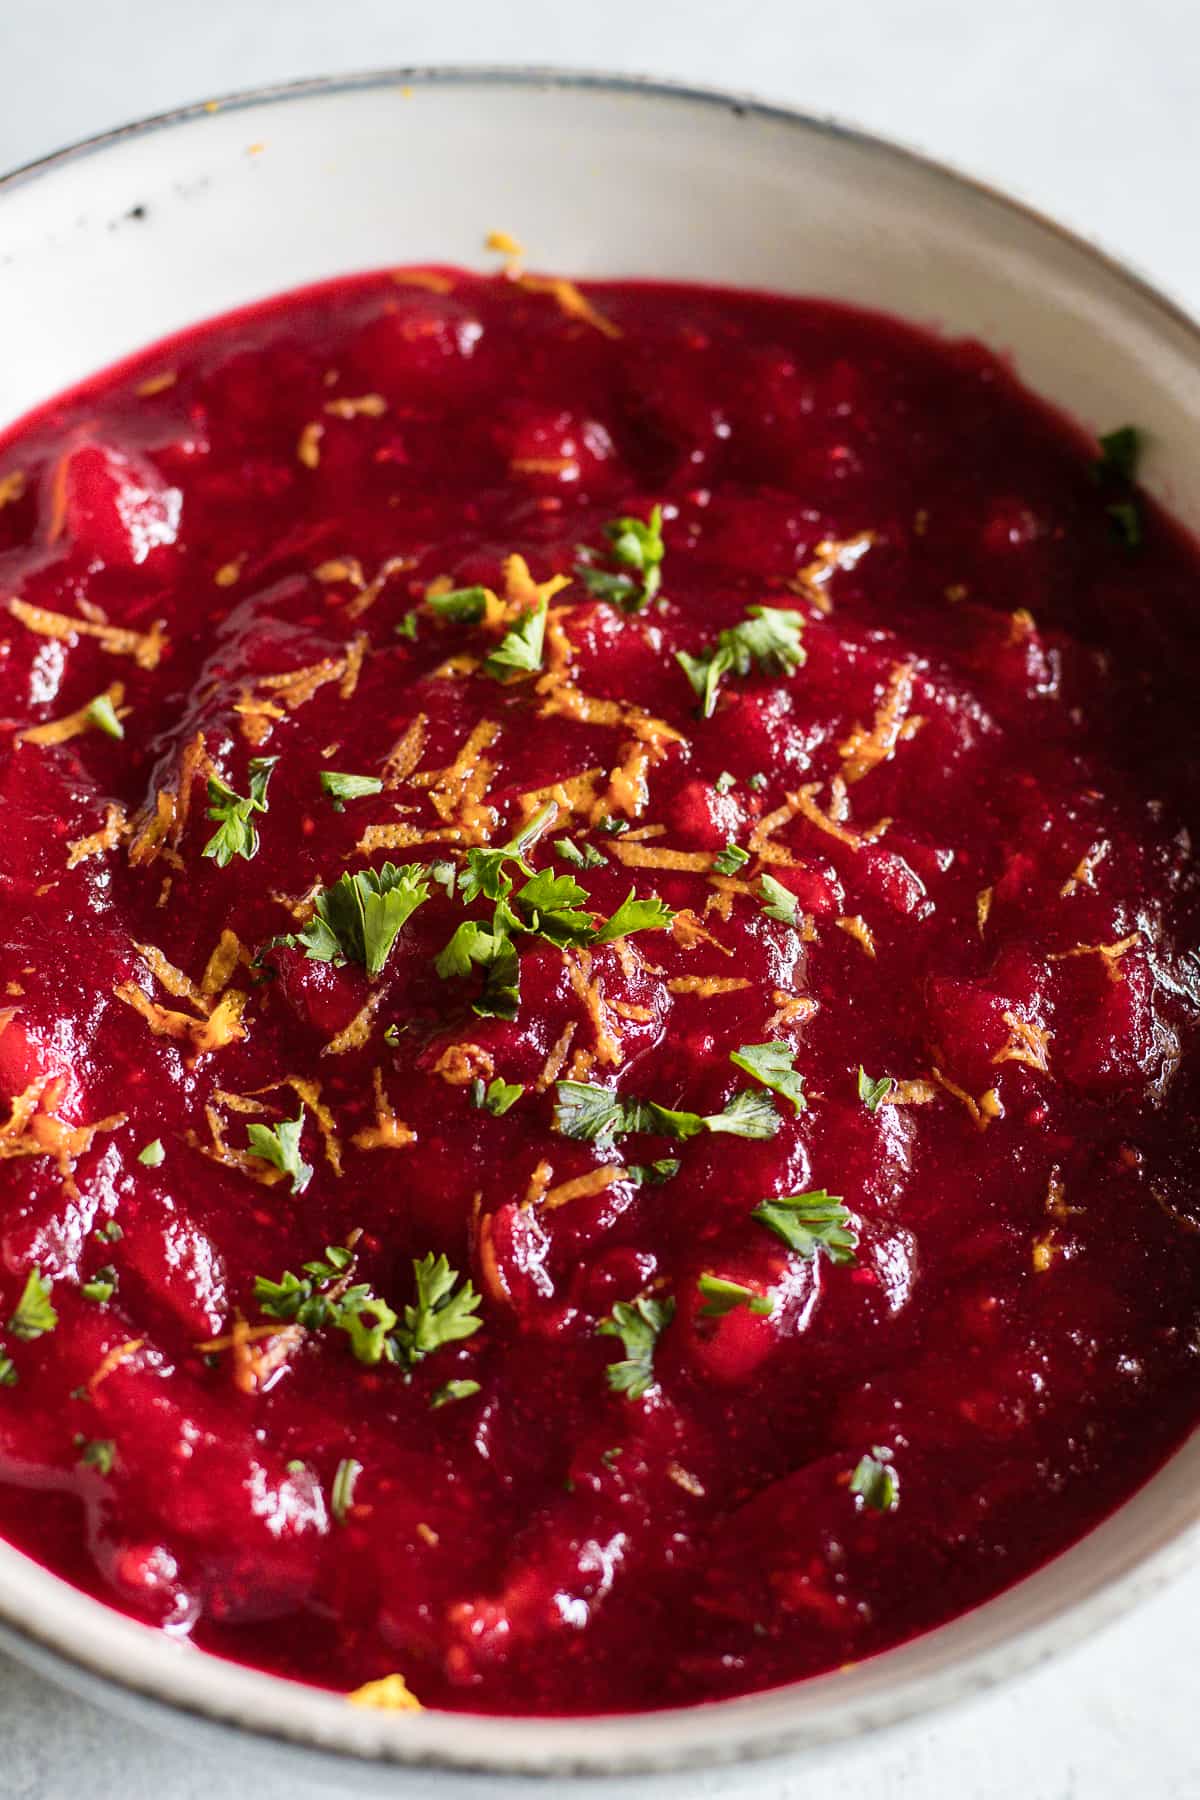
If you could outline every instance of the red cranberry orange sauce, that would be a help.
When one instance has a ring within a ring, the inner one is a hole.
[[[78,1586],[205,1648],[378,1703],[548,1714],[660,1707],[745,1692],[857,1661],[983,1600],[1073,1541],[1149,1475],[1197,1419],[1197,1112],[1200,562],[1135,486],[1136,432],[1088,445],[982,350],[826,304],[708,290],[411,271],[341,281],[199,328],[44,408],[0,444],[0,1530]]]

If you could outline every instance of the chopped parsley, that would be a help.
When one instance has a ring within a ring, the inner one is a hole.
[[[1122,496],[1104,506],[1113,532],[1126,550],[1137,550],[1143,541],[1142,513],[1133,492],[1144,438],[1138,428],[1127,424],[1099,437],[1100,455],[1092,466],[1093,479],[1109,492],[1118,491]]]
[[[301,1137],[305,1119],[305,1109],[302,1104],[295,1120],[283,1120],[274,1128],[254,1121],[247,1125],[247,1155],[269,1163],[291,1179],[293,1196],[303,1193],[312,1179],[313,1168],[301,1158]]]
[[[448,1404],[471,1397],[480,1391],[480,1383],[472,1379],[454,1379],[445,1383],[434,1392],[429,1401],[430,1410],[436,1410]]]
[[[295,1322],[311,1332],[331,1327],[347,1334],[355,1359],[368,1365],[377,1364],[385,1353],[387,1335],[397,1323],[397,1314],[386,1302],[374,1294],[366,1283],[350,1284],[355,1259],[352,1251],[342,1246],[326,1246],[325,1258],[304,1263],[302,1277],[287,1269],[278,1282],[257,1276],[254,1291],[262,1312],[270,1318]]]
[[[749,676],[755,664],[764,672],[794,673],[806,660],[800,638],[805,621],[802,614],[794,610],[756,605],[747,608],[747,619],[720,632],[715,648],[697,657],[681,650],[675,654],[701,704],[701,717],[712,717],[720,684],[725,675]]]
[[[336,1523],[344,1525],[353,1503],[353,1497],[358,1478],[362,1472],[362,1465],[356,1458],[343,1458],[337,1465],[330,1491],[330,1506],[332,1515]]]
[[[892,1464],[892,1451],[875,1445],[869,1454],[863,1455],[850,1477],[849,1490],[861,1506],[882,1513],[894,1511],[899,1503],[899,1477]]]
[[[555,875],[548,868],[532,876],[514,896],[512,907],[505,910],[508,928],[538,936],[560,947],[586,944],[596,940],[596,930],[590,913],[578,909],[588,898],[587,892],[568,874]]]
[[[820,1189],[761,1201],[752,1211],[751,1217],[766,1227],[805,1260],[813,1261],[822,1249],[834,1264],[854,1264],[859,1240],[853,1224],[853,1216],[839,1197]]]
[[[671,1180],[678,1174],[681,1164],[678,1158],[666,1157],[644,1165],[628,1165],[625,1170],[625,1176],[634,1186],[647,1185],[661,1185]]]
[[[488,590],[481,585],[472,585],[436,595],[427,595],[424,604],[436,617],[456,623],[475,624],[481,622],[486,613],[489,599]]]
[[[759,879],[758,897],[764,914],[768,917],[796,927],[799,922],[799,900],[789,889],[768,873],[763,872]]]
[[[395,626],[396,635],[411,641],[416,641],[418,633],[418,610],[414,608],[409,610]]]
[[[612,1090],[592,1084],[566,1080],[556,1083],[557,1099],[554,1116],[555,1129],[565,1136],[610,1147],[617,1136],[648,1132],[685,1141],[705,1131],[731,1134],[751,1138],[768,1138],[776,1132],[781,1122],[769,1095],[746,1091],[739,1094],[717,1115],[701,1116],[689,1111],[666,1108],[653,1101],[625,1099]]]
[[[536,606],[523,613],[505,633],[498,647],[487,657],[482,665],[485,673],[500,681],[506,681],[517,675],[533,672],[541,668],[549,600],[543,598]]]
[[[492,901],[502,900],[511,893],[514,881],[504,866],[511,861],[523,875],[531,879],[535,872],[525,859],[525,853],[555,820],[559,809],[556,802],[550,801],[522,826],[505,845],[495,848],[473,848],[466,852],[466,866],[458,874],[458,883],[464,903],[470,903],[481,896]]]
[[[115,739],[123,739],[125,734],[123,725],[118,717],[110,694],[106,692],[95,697],[86,708],[85,718],[88,725]]]
[[[722,771],[714,783],[714,789],[717,794],[723,796],[728,794],[736,784],[736,777],[728,771]]]
[[[388,1341],[389,1356],[413,1366],[445,1345],[465,1339],[481,1328],[482,1320],[475,1316],[482,1299],[467,1278],[458,1286],[458,1272],[450,1267],[444,1254],[435,1258],[431,1253],[413,1264],[417,1294],[416,1302],[405,1306],[401,1323]]]
[[[115,1219],[109,1219],[102,1225],[96,1228],[93,1234],[99,1241],[118,1242],[123,1238],[123,1229]]]
[[[742,1046],[739,1050],[730,1053],[730,1061],[769,1088],[791,1101],[797,1112],[805,1110],[807,1105],[803,1090],[803,1076],[796,1072],[794,1065],[795,1052],[785,1041],[775,1041],[765,1044]]]
[[[272,944],[302,947],[308,959],[338,963],[353,961],[363,964],[372,979],[382,971],[396,938],[409,916],[430,897],[427,870],[418,863],[397,866],[388,861],[379,870],[367,869],[343,874],[337,882],[316,897],[314,917],[299,932],[270,940]]]
[[[728,1279],[707,1272],[700,1275],[697,1285],[704,1302],[697,1312],[699,1318],[719,1318],[740,1306],[757,1316],[769,1316],[773,1310],[773,1302],[769,1296],[762,1295],[753,1289]]]
[[[137,1159],[139,1163],[147,1167],[160,1167],[165,1160],[165,1150],[161,1139],[157,1138],[146,1145],[138,1154]]]
[[[99,1270],[89,1281],[82,1284],[80,1290],[85,1298],[99,1304],[106,1304],[111,1298],[117,1287],[117,1272],[111,1264]]]
[[[617,910],[595,934],[591,941],[598,944],[613,941],[629,935],[636,931],[669,927],[676,914],[659,898],[638,899],[632,888]]]
[[[29,1273],[16,1308],[9,1320],[9,1329],[20,1341],[32,1341],[55,1328],[58,1322],[58,1316],[52,1304],[52,1283],[42,1277],[39,1265],[35,1264]]]
[[[80,1437],[75,1440],[80,1450],[79,1461],[83,1464],[94,1468],[101,1476],[108,1477],[114,1465],[116,1447],[114,1440],[87,1440]]]
[[[713,858],[712,868],[715,873],[726,876],[734,876],[750,859],[750,853],[735,843],[731,842]]]
[[[889,1097],[895,1086],[895,1079],[888,1075],[872,1080],[860,1064],[857,1080],[857,1094],[870,1114],[874,1114]]]
[[[496,1077],[486,1087],[481,1077],[472,1082],[471,1094],[472,1102],[476,1108],[485,1109],[494,1116],[503,1116],[525,1092],[524,1084],[508,1084],[500,1077]]]
[[[446,946],[435,959],[436,973],[444,979],[468,977],[476,965],[484,971],[483,991],[473,1004],[473,1010],[480,1016],[510,1020],[516,1017],[519,1001],[519,962],[516,950],[506,930],[494,926],[490,928],[478,921],[468,920],[460,924]]]
[[[319,778],[322,789],[333,801],[335,810],[344,810],[344,801],[379,794],[383,788],[383,780],[378,777],[357,775],[321,769]]]
[[[748,777],[747,784],[752,790],[758,793],[764,792],[768,784],[766,774],[757,770]]]
[[[0,1348],[0,1386],[11,1387],[18,1385],[19,1376],[11,1357]]]
[[[608,1364],[607,1377],[609,1388],[634,1400],[640,1400],[654,1384],[653,1360],[658,1338],[674,1316],[675,1304],[672,1298],[660,1301],[643,1295],[631,1302],[616,1302],[610,1316],[597,1323],[597,1334],[616,1337],[622,1341],[625,1358]]]
[[[267,788],[278,757],[251,759],[248,765],[249,796],[241,797],[216,776],[209,775],[207,786],[209,818],[218,821],[218,829],[204,847],[203,856],[214,858],[219,867],[226,867],[236,855],[249,861],[259,849],[259,838],[252,815],[268,811]]]
[[[597,569],[589,562],[577,563],[575,573],[593,596],[611,602],[627,612],[640,612],[651,602],[659,591],[665,548],[662,536],[662,507],[654,505],[648,523],[630,515],[607,522],[603,529],[608,542],[608,555],[621,572],[615,573]]]
[[[607,865],[608,858],[592,844],[585,844],[581,849],[569,838],[555,839],[551,848],[564,861],[577,868],[593,868]]]

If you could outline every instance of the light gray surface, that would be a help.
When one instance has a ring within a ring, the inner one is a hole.
[[[635,0],[609,0],[602,6],[553,0],[459,0],[452,6],[402,0],[110,0],[0,0],[0,169],[88,133],[181,102],[267,81],[374,65],[446,61],[530,61],[631,70],[751,89],[819,113],[834,113],[905,140],[1011,189],[1123,255],[1195,310],[1200,310],[1200,249],[1193,176],[1200,163],[1200,14],[1189,0],[931,0]],[[693,1800],[717,1793],[769,1800],[823,1800],[868,1793],[883,1800],[1121,1800],[1135,1792],[1175,1800],[1200,1794],[1200,1737],[1193,1726],[1195,1670],[1200,1659],[1200,1573],[1069,1658],[956,1714],[807,1767],[791,1764],[691,1784]],[[301,1800],[354,1787],[307,1787],[292,1774],[249,1773],[235,1745],[226,1755],[181,1748],[98,1713],[0,1657],[0,1796],[13,1800],[56,1800],[73,1791],[132,1800]],[[397,1795],[437,1794],[440,1783],[396,1775]],[[612,1795],[651,1797],[654,1784],[620,1785]]]

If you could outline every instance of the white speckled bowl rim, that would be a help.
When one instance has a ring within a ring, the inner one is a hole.
[[[907,1645],[840,1672],[748,1697],[659,1713],[571,1719],[515,1718],[435,1712],[393,1715],[352,1707],[339,1697],[216,1658],[124,1616],[72,1588],[7,1544],[0,1544],[0,1642],[42,1672],[148,1724],[193,1728],[201,1745],[216,1726],[241,1735],[248,1754],[278,1749],[299,1773],[340,1771],[343,1781],[395,1786],[399,1764],[446,1771],[553,1776],[680,1771],[803,1749],[813,1753],[959,1701],[1042,1663],[1098,1630],[1195,1563],[1200,1533],[1200,1440],[1194,1434],[1158,1475],[1087,1538],[1005,1594]],[[989,225],[1050,267],[1058,256],[1078,288],[1083,268],[1111,315],[1127,317],[1131,375],[1146,366],[1159,372],[1148,410],[1179,459],[1151,457],[1148,482],[1194,528],[1200,524],[1200,481],[1187,473],[1200,463],[1200,330],[1187,313],[1122,264],[1030,209],[931,160],[858,130],[738,95],[617,76],[540,69],[469,67],[388,70],[265,88],[177,110],[97,136],[19,169],[0,181],[0,268],[11,200],[36,183],[141,139],[169,145],[171,130],[206,118],[273,114],[313,98],[450,93],[478,107],[497,97],[567,96],[579,114],[619,100],[651,108],[666,129],[680,108],[692,108],[711,130],[734,119],[791,133],[799,177],[802,155],[842,148],[864,168],[901,173],[938,210],[986,214]],[[1039,351],[1018,370],[1054,399],[1054,359]],[[1122,382],[1097,375],[1099,398],[1110,401]],[[654,273],[628,269],[610,254],[599,268],[612,273]]]

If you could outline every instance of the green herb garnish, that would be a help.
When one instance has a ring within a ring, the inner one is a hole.
[[[430,1410],[436,1410],[445,1405],[473,1396],[480,1391],[480,1383],[472,1379],[452,1379],[434,1391],[429,1403]]]
[[[505,633],[498,647],[487,657],[482,665],[485,673],[500,681],[506,681],[517,675],[534,672],[541,667],[549,599],[543,598],[536,606],[523,613]]]
[[[603,529],[609,543],[609,556],[625,573],[612,573],[597,569],[587,562],[577,563],[575,572],[593,596],[614,603],[626,612],[640,612],[659,592],[665,548],[662,536],[662,507],[654,505],[647,523],[635,517],[622,517],[608,522]]]
[[[696,1285],[705,1302],[699,1309],[697,1316],[703,1318],[720,1318],[740,1306],[757,1316],[769,1316],[773,1310],[773,1300],[749,1287],[711,1273],[702,1273]]]
[[[730,1061],[766,1086],[791,1101],[797,1112],[805,1110],[807,1105],[803,1090],[803,1078],[794,1068],[795,1051],[785,1041],[775,1041],[758,1045],[745,1045],[730,1054]]]
[[[378,777],[357,775],[321,769],[319,778],[322,789],[334,802],[335,810],[344,810],[344,801],[379,794],[383,788],[383,780]]]
[[[894,1511],[899,1503],[899,1478],[892,1464],[892,1451],[875,1445],[869,1454],[864,1454],[850,1477],[849,1490],[863,1506],[882,1513]]]
[[[235,855],[249,860],[258,852],[259,838],[252,815],[268,811],[267,788],[278,757],[251,759],[248,769],[250,791],[248,797],[241,797],[218,778],[210,775],[207,784],[209,818],[218,821],[218,829],[205,845],[203,855],[214,859],[220,867],[226,867]]]
[[[494,1116],[503,1116],[525,1092],[524,1084],[508,1084],[500,1077],[496,1077],[486,1086],[481,1078],[477,1078],[472,1085],[471,1095],[473,1104],[478,1108],[486,1110]]]
[[[348,960],[362,963],[372,979],[382,971],[397,935],[414,911],[429,898],[427,870],[417,863],[398,866],[387,861],[379,870],[369,869],[343,874],[336,884],[322,891],[315,900],[315,916],[299,932],[273,939],[272,943],[303,948],[308,959],[340,963]]]
[[[675,916],[671,908],[657,897],[638,899],[632,889],[617,910],[595,934],[591,941],[598,943],[610,942],[641,930],[669,928]]]
[[[1093,479],[1103,487],[1127,491],[1121,498],[1107,504],[1105,510],[1114,533],[1125,549],[1132,551],[1140,547],[1143,540],[1142,513],[1133,492],[1144,437],[1137,427],[1126,425],[1099,437],[1100,455],[1092,467]]]
[[[106,692],[95,697],[86,708],[85,718],[88,725],[115,739],[122,740],[125,734],[123,725],[118,717],[110,694]]]
[[[618,1337],[626,1350],[624,1359],[608,1364],[607,1375],[609,1387],[633,1400],[640,1400],[654,1384],[653,1361],[658,1338],[674,1316],[675,1304],[672,1298],[660,1301],[643,1295],[631,1302],[616,1302],[610,1316],[597,1323],[597,1334]]]
[[[161,1139],[156,1138],[146,1145],[138,1154],[137,1159],[139,1163],[147,1167],[160,1167],[165,1160],[165,1150]]]
[[[344,1526],[349,1511],[353,1504],[354,1491],[363,1466],[356,1458],[343,1458],[337,1465],[330,1492],[330,1506],[332,1515],[336,1523]]]
[[[506,929],[487,926],[478,921],[468,920],[460,924],[445,947],[435,960],[436,973],[444,979],[468,977],[476,965],[484,971],[483,992],[473,1004],[473,1009],[479,1016],[515,1019],[519,1002],[519,961],[516,950]]]
[[[883,1076],[875,1080],[868,1076],[860,1064],[857,1080],[858,1097],[862,1101],[869,1113],[874,1114],[889,1097],[895,1086],[895,1077]]]
[[[799,922],[799,900],[789,889],[768,873],[760,875],[758,895],[763,912],[768,917],[796,927]]]
[[[752,1210],[751,1217],[769,1229],[803,1259],[812,1261],[822,1249],[835,1264],[854,1264],[859,1240],[853,1224],[853,1216],[839,1197],[822,1189],[764,1200]]]
[[[661,1185],[671,1180],[678,1174],[681,1164],[678,1158],[666,1157],[644,1165],[627,1165],[625,1169],[625,1178],[635,1186],[646,1185]]]
[[[313,1167],[302,1160],[300,1147],[306,1109],[301,1105],[295,1120],[284,1120],[273,1128],[254,1121],[247,1125],[247,1154],[270,1164],[291,1179],[293,1196],[303,1193],[312,1179]]]
[[[101,1476],[106,1477],[111,1473],[115,1458],[115,1442],[111,1440],[87,1440],[80,1438],[75,1441],[80,1449],[80,1463],[94,1468]]]
[[[484,618],[488,603],[488,590],[479,584],[448,591],[438,595],[427,595],[424,604],[436,617],[456,623],[477,624]]]
[[[389,1355],[412,1366],[445,1345],[465,1339],[481,1328],[482,1320],[474,1316],[482,1301],[468,1278],[457,1287],[459,1273],[450,1267],[445,1256],[428,1254],[422,1260],[412,1262],[417,1292],[416,1304],[405,1305],[402,1321],[389,1341]]]
[[[99,1304],[105,1304],[110,1300],[117,1286],[117,1271],[109,1264],[88,1281],[82,1284],[80,1291],[84,1297]]]
[[[713,872],[726,876],[734,876],[750,859],[750,853],[735,843],[731,842],[715,856],[712,865]]]
[[[685,1141],[705,1131],[755,1138],[770,1138],[778,1129],[780,1120],[769,1094],[746,1091],[735,1096],[720,1114],[702,1116],[689,1111],[666,1108],[653,1101],[624,1098],[612,1090],[588,1083],[561,1080],[556,1085],[555,1129],[567,1137],[609,1145],[619,1136],[635,1133],[652,1133]]]
[[[20,1341],[31,1341],[54,1329],[59,1319],[52,1303],[52,1283],[42,1277],[39,1265],[35,1265],[29,1272],[16,1308],[9,1320],[9,1328]]]
[[[698,657],[679,651],[676,657],[701,702],[701,717],[710,718],[714,711],[720,682],[728,672],[745,678],[756,663],[763,672],[775,671],[790,675],[805,662],[805,654],[800,638],[805,621],[802,614],[793,610],[755,605],[747,608],[747,618],[742,623],[721,631],[714,649]]]

